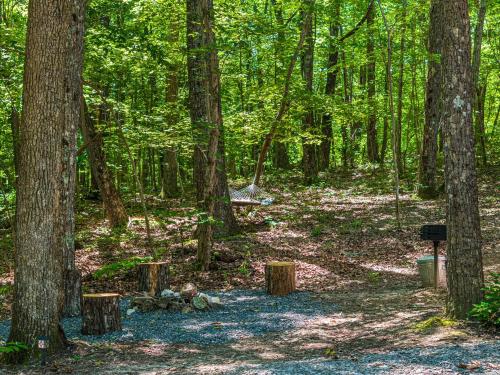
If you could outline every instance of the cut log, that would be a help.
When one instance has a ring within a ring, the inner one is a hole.
[[[119,303],[120,301],[120,295],[115,293],[101,293],[97,294],[83,294],[82,317],[82,334],[87,335],[99,335],[113,331],[121,330],[121,320]]]
[[[168,271],[168,263],[164,262],[158,262],[154,263],[142,263],[137,266],[138,292],[146,292],[152,296],[160,296],[162,290],[169,288]]]
[[[291,262],[270,262],[266,264],[265,271],[266,289],[268,294],[283,296],[288,294],[296,289],[296,280],[295,263]]]

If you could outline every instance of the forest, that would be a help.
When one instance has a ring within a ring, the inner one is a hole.
[[[236,0],[0,0],[0,373],[13,374],[71,373],[76,374],[447,374],[500,373],[500,184],[500,138],[497,131],[500,113],[500,3],[494,0]]]

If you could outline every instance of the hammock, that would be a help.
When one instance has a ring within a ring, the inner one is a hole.
[[[252,184],[240,190],[229,188],[231,203],[236,206],[242,206],[265,205],[271,205],[274,199],[266,192],[254,184]]]

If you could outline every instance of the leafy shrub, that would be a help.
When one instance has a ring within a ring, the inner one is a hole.
[[[487,283],[484,289],[485,294],[482,302],[474,306],[469,313],[469,316],[487,325],[492,325],[500,328],[500,273],[491,273],[491,281]]]
[[[99,270],[95,271],[93,275],[94,279],[104,279],[112,277],[119,273],[133,269],[137,265],[141,263],[151,262],[153,257],[133,257],[124,260],[106,265],[100,268]]]
[[[0,346],[0,353],[11,353],[18,352],[26,350],[28,350],[28,346],[26,344],[19,342],[7,342],[4,346]]]

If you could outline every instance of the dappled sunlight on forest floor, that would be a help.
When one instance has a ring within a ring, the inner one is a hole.
[[[150,211],[154,240],[153,248],[149,250],[145,237],[144,219],[137,202],[129,202],[130,221],[127,229],[115,232],[107,229],[100,205],[94,202],[79,202],[77,226],[77,265],[83,271],[85,292],[118,291],[126,296],[132,294],[136,287],[132,257],[151,256],[171,263],[171,284],[175,288],[186,282],[194,282],[201,290],[264,289],[264,264],[270,260],[293,260],[297,266],[298,290],[311,292],[312,300],[336,307],[292,328],[214,345],[204,345],[150,341],[93,344],[79,340],[71,355],[54,359],[53,367],[90,375],[98,367],[101,373],[235,373],[254,370],[280,362],[281,369],[301,365],[307,373],[331,373],[331,363],[346,364],[363,373],[385,373],[376,369],[389,363],[376,356],[386,353],[393,357],[394,373],[398,373],[400,350],[436,350],[416,365],[431,369],[451,344],[460,355],[453,366],[470,365],[468,358],[478,358],[485,373],[500,370],[500,358],[477,357],[478,345],[493,345],[488,350],[495,352],[498,347],[494,334],[474,325],[453,322],[419,327],[418,323],[443,315],[445,294],[420,287],[416,261],[420,256],[431,254],[432,244],[419,240],[419,227],[426,223],[445,223],[444,200],[422,201],[403,188],[401,199],[402,218],[400,230],[397,226],[389,181],[383,175],[360,175],[340,178],[330,175],[323,184],[311,188],[282,185],[278,188],[269,182],[265,187],[275,198],[274,205],[236,211],[242,232],[231,236],[217,238],[210,272],[201,273],[194,270],[196,242],[193,238],[196,211],[188,202],[150,200]],[[492,175],[480,181],[484,261],[486,271],[500,270],[499,230],[500,206]],[[10,298],[4,298],[3,313],[7,317]],[[11,282],[12,274],[4,273],[2,283]],[[439,249],[444,255],[445,247],[443,243]],[[98,273],[108,266],[111,271]]]

